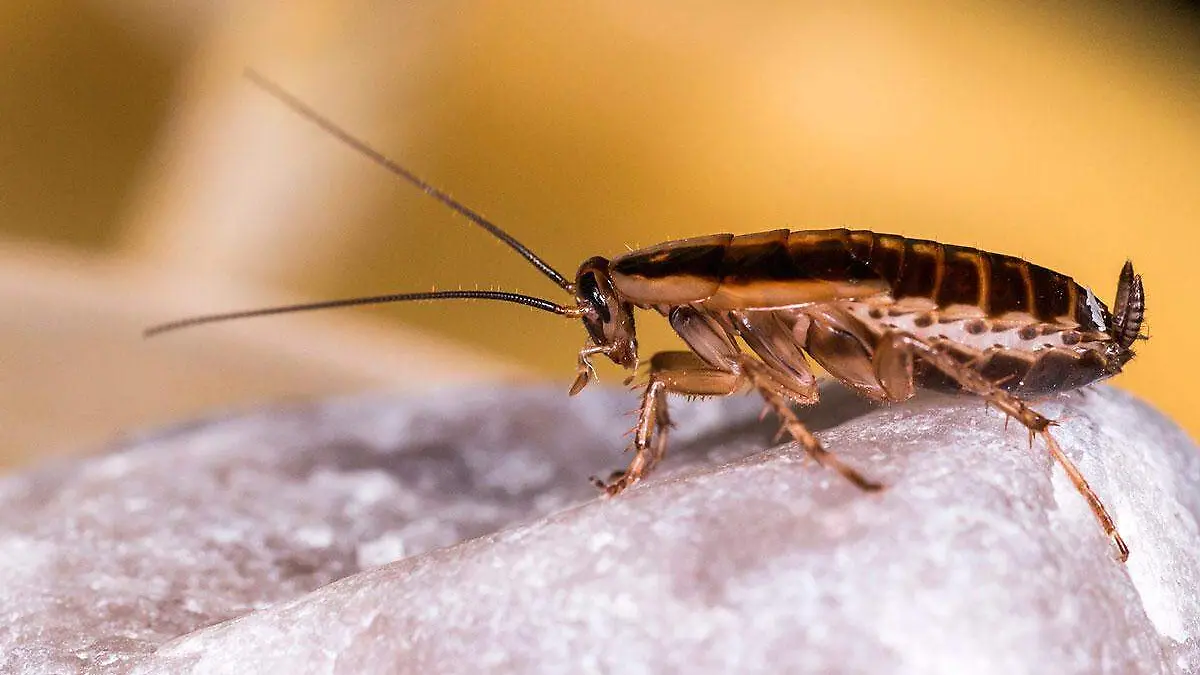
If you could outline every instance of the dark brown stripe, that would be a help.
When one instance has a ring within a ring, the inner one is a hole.
[[[797,266],[789,252],[786,245],[789,233],[786,229],[768,232],[737,236],[731,242],[720,265],[720,275],[722,283],[742,284],[765,280],[793,280],[801,277],[801,271]]]
[[[871,260],[872,250],[876,240],[876,236],[872,233],[868,231],[852,231],[847,234],[848,245],[851,253],[857,260],[865,262],[869,264]]]
[[[989,382],[998,383],[1005,390],[1012,391],[1019,387],[1021,382],[1034,364],[1034,360],[1028,353],[1006,350],[996,350],[991,352],[988,359],[977,369]]]
[[[942,279],[937,292],[936,302],[943,307],[955,304],[979,305],[982,299],[980,254],[977,250],[946,246],[943,267]]]
[[[1035,353],[1004,349],[990,349],[979,355],[962,346],[942,344],[943,348],[960,363],[968,363],[987,380],[1016,395],[1029,396],[1043,395],[1077,388],[1108,377],[1104,358],[1098,352],[1090,351],[1077,355],[1064,349],[1050,349]],[[916,382],[923,388],[947,391],[960,390],[955,381],[921,360],[913,364]]]
[[[939,258],[940,246],[933,242],[909,239],[907,243],[904,259],[904,263],[899,280],[893,286],[893,293],[896,298],[911,297],[923,297],[932,299],[935,294],[940,272]]]
[[[990,291],[988,297],[990,316],[999,316],[1009,312],[1030,312],[1031,308],[1029,300],[1030,292],[1026,281],[1027,277],[1022,269],[1023,262],[1015,258],[994,254],[989,254],[991,266]]]
[[[959,384],[951,377],[922,359],[917,359],[914,363],[914,381],[919,387],[938,391],[956,392],[961,390]],[[936,340],[937,346],[960,363],[968,363],[974,361],[979,355],[978,351],[946,340]]]
[[[868,262],[853,254],[848,229],[822,231],[804,231],[792,232],[788,239],[787,248],[790,256],[799,272],[797,279],[813,279],[835,281],[860,281],[877,279],[878,275]]]
[[[703,243],[693,244],[680,243],[667,247],[650,249],[643,253],[623,256],[613,261],[611,268],[615,273],[649,279],[659,279],[679,275],[685,275],[713,279],[718,278],[728,245],[727,243]],[[717,242],[721,241],[716,238],[707,238]]]
[[[1036,360],[1029,372],[1010,390],[1019,395],[1039,395],[1075,389],[1107,377],[1103,359],[1095,352],[1086,352],[1082,355],[1077,355],[1069,350],[1057,349],[1049,349],[1038,353]]]
[[[1027,264],[1034,294],[1034,316],[1043,321],[1051,321],[1060,316],[1069,316],[1073,309],[1069,301],[1069,286],[1073,283],[1069,278],[1037,265]]]
[[[901,237],[890,235],[877,235],[871,253],[871,265],[875,272],[894,289],[903,271],[905,252],[905,240]]]

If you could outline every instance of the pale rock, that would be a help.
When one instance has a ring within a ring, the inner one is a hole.
[[[1133,553],[1123,566],[1066,476],[1026,434],[975,399],[924,396],[904,405],[873,409],[837,388],[825,388],[821,405],[802,414],[829,447],[890,488],[870,495],[810,462],[791,444],[773,446],[774,422],[760,422],[755,398],[673,403],[674,429],[669,460],[651,479],[615,499],[599,499],[586,478],[618,468],[634,394],[599,390],[570,400],[556,390],[450,391],[415,399],[363,397],[218,417],[123,440],[94,458],[50,466],[0,481],[0,671],[7,673],[590,673],[1151,674],[1200,673],[1200,454],[1181,429],[1126,394],[1104,387],[1041,401],[1037,408],[1063,423],[1054,432],[1113,513]]]

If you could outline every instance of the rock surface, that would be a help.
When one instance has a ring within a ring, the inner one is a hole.
[[[633,394],[590,390],[576,400],[546,389],[438,393],[417,401],[378,396],[317,403],[211,419],[119,442],[102,455],[0,480],[0,673],[463,673],[496,672],[996,674],[1200,673],[1200,454],[1182,430],[1118,390],[1100,388],[1045,400],[1037,408],[1062,422],[1055,434],[1111,510],[1133,552],[1127,565],[1119,564],[1083,501],[1045,452],[974,399],[924,396],[901,406],[873,409],[835,388],[803,416],[828,446],[891,488],[869,495],[807,461],[792,444],[772,447],[773,421],[760,423],[754,398],[672,404],[677,425],[668,462],[652,479],[616,499],[599,500],[585,478],[617,468]]]

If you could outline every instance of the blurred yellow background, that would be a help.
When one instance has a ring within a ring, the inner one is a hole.
[[[1200,24],[1197,14],[1154,4],[1043,3],[603,2],[94,2],[83,0],[11,0],[0,6],[0,41],[8,47],[0,75],[0,297],[10,309],[0,327],[0,466],[55,452],[87,449],[124,430],[184,418],[215,408],[376,388],[423,389],[455,381],[552,379],[567,388],[584,335],[580,325],[513,306],[481,304],[405,305],[254,321],[141,342],[137,329],[158,320],[267,303],[436,288],[504,288],[561,299],[556,289],[503,246],[329,138],[245,81],[240,72],[253,66],[349,129],[510,230],[570,277],[583,259],[695,234],[846,226],[927,238],[1018,255],[1075,277],[1111,303],[1120,265],[1131,257],[1146,280],[1151,338],[1116,384],[1137,392],[1200,436],[1197,277],[1200,213]],[[639,329],[644,354],[675,344],[662,321],[644,314]]]

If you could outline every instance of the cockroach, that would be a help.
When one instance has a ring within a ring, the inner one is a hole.
[[[574,299],[566,304],[514,292],[466,290],[389,294],[192,317],[148,328],[146,336],[217,321],[356,305],[456,299],[504,301],[583,321],[589,339],[579,353],[571,395],[579,393],[594,377],[592,358],[602,356],[635,373],[639,364],[634,308],[662,314],[689,349],[652,355],[632,439],[633,460],[609,481],[595,481],[609,495],[617,495],[646,476],[664,456],[670,426],[666,394],[706,397],[756,391],[782,422],[782,428],[816,461],[867,492],[883,488],[825,449],[790,408],[818,403],[818,383],[805,355],[820,364],[831,376],[873,402],[902,402],[921,388],[969,393],[984,399],[1042,439],[1089,506],[1124,562],[1129,551],[1101,501],[1049,432],[1055,422],[1032,409],[1025,399],[1075,389],[1116,375],[1133,356],[1145,314],[1144,285],[1128,261],[1121,270],[1113,312],[1090,291],[1067,276],[1012,256],[895,235],[843,229],[807,231],[778,230],[745,235],[717,234],[663,243],[610,258],[592,257],[581,264],[572,281],[492,222],[353,136],[260,74],[246,73],[255,84],[305,118],[505,243]]]

